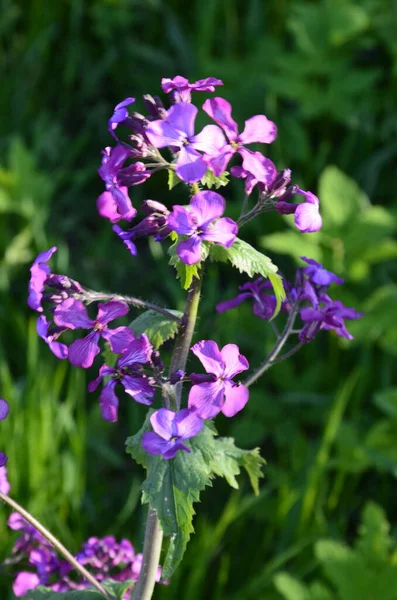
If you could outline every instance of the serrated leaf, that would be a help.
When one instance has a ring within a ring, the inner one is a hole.
[[[193,504],[199,501],[200,492],[207,486],[212,486],[211,480],[216,475],[224,477],[232,487],[238,487],[236,478],[242,466],[247,472],[255,493],[258,493],[258,480],[262,477],[261,468],[265,461],[259,455],[259,449],[248,451],[242,450],[236,447],[232,438],[217,438],[217,433],[211,422],[207,423],[199,434],[187,442],[191,449],[190,453],[178,452],[175,458],[167,461],[160,456],[149,455],[143,450],[141,442],[143,434],[150,429],[150,417],[153,411],[149,411],[142,428],[136,435],[128,438],[126,443],[127,451],[136,461],[147,469],[147,477],[143,485],[142,501],[157,511],[164,534],[171,538],[163,568],[162,578],[168,579],[181,561],[191,534],[194,530],[192,524],[194,513]]]
[[[181,179],[179,178],[174,170],[170,169],[168,171],[168,189],[171,190],[177,185],[180,183],[181,183]]]
[[[228,179],[229,172],[225,171],[220,176],[216,177],[212,171],[209,168],[204,176],[201,180],[201,184],[206,187],[210,189],[214,188],[218,189],[225,186],[229,184],[229,177]]]
[[[148,337],[153,346],[157,349],[166,341],[173,338],[178,331],[179,323],[154,310],[148,310],[139,315],[130,325],[130,327],[135,334],[139,336],[145,333]],[[178,318],[183,316],[183,312],[167,309]]]
[[[277,273],[278,267],[272,263],[271,259],[251,246],[249,243],[237,238],[230,248],[226,248],[218,244],[211,245],[209,252],[211,260],[222,262],[229,262],[241,272],[247,273],[251,278],[256,275],[260,275],[267,278],[271,281],[277,302],[275,312],[273,317],[279,313],[282,301],[286,298],[281,277]]]

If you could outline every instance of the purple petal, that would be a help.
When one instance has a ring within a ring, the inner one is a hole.
[[[225,366],[222,355],[216,342],[211,340],[202,340],[191,347],[191,351],[197,356],[207,373],[212,373],[220,377],[224,374],[224,370]]]
[[[167,112],[166,121],[170,124],[177,130],[184,133],[188,137],[194,136],[194,124],[198,111],[197,107],[192,104],[183,102],[179,102],[172,106]]]
[[[126,374],[121,380],[122,385],[124,386],[125,392],[133,398],[137,402],[141,404],[148,405],[152,405],[155,393],[155,389],[149,384],[146,377],[132,377]]]
[[[238,306],[244,301],[252,297],[252,293],[240,293],[236,298],[224,301],[221,302],[216,305],[216,310],[218,313],[222,313],[227,311],[233,309]]]
[[[86,308],[81,301],[73,298],[68,298],[59,305],[56,308],[54,312],[54,321],[59,326],[74,330],[77,329],[89,329],[93,328],[95,324],[94,321],[89,318]]]
[[[112,300],[106,303],[98,304],[98,308],[97,321],[103,324],[107,324],[112,321],[119,317],[125,316],[129,311],[128,305],[125,302]]]
[[[118,418],[118,409],[119,401],[117,396],[114,391],[117,384],[117,381],[113,379],[109,381],[104,385],[99,398],[101,414],[104,419],[110,422],[116,422]]]
[[[182,262],[188,265],[196,264],[201,261],[201,238],[197,235],[193,235],[187,240],[180,242],[177,247],[177,253]]]
[[[344,279],[340,278],[333,273],[327,270],[319,263],[312,259],[306,257],[302,256],[300,258],[310,266],[304,268],[303,271],[311,280],[314,283],[318,285],[329,285],[332,283],[340,284],[344,283]]]
[[[324,320],[324,316],[323,312],[319,309],[311,307],[304,307],[300,312],[300,316],[303,321],[306,322],[310,323],[315,322],[321,322]]]
[[[111,192],[121,218],[127,221],[131,221],[135,217],[137,213],[136,209],[133,207],[130,199],[128,193],[128,188],[124,186],[119,187],[115,186],[110,189]]]
[[[202,429],[204,424],[201,418],[197,416],[197,414],[188,409],[181,409],[176,415],[174,421],[174,426],[176,430],[177,435],[182,439],[188,439],[193,437],[197,435]]]
[[[74,341],[69,348],[69,360],[72,365],[84,368],[88,368],[92,366],[95,357],[100,351],[98,343],[100,336],[99,332],[93,331],[84,338]]]
[[[182,235],[189,235],[193,234],[196,230],[197,225],[192,214],[185,207],[177,205],[173,205],[173,212],[169,214],[168,221],[168,225],[170,229]]]
[[[225,217],[226,218],[221,218],[211,227],[206,230],[202,235],[202,239],[207,241],[211,241],[219,244],[223,246],[228,248],[235,242],[236,236],[238,232],[238,226],[231,218]]]
[[[228,144],[221,129],[215,125],[206,125],[200,133],[194,136],[191,140],[192,147],[211,156],[216,155]]]
[[[254,152],[244,147],[240,147],[238,151],[243,160],[243,168],[254,176],[257,181],[268,184],[272,181],[276,170],[272,162],[267,159],[261,154],[258,152]]]
[[[0,452],[0,467],[4,467],[6,464],[8,460],[8,459],[7,455],[3,452]]]
[[[174,90],[181,90],[188,89],[190,86],[189,81],[185,77],[177,76],[172,79],[168,78],[162,78],[161,83],[162,90],[167,94]]]
[[[68,358],[68,347],[64,344],[60,342],[54,341],[50,341],[49,340],[48,345],[52,353],[59,359],[64,360]]]
[[[215,86],[222,86],[223,82],[219,79],[213,77],[210,77],[198,80],[194,83],[190,85],[191,89],[195,91],[210,92],[215,92]]]
[[[189,393],[188,404],[189,409],[193,409],[201,419],[210,419],[217,415],[221,410],[224,399],[224,382],[219,380],[213,383],[204,383],[192,386]]]
[[[123,217],[118,213],[117,206],[114,200],[113,195],[108,191],[104,191],[97,199],[96,205],[99,215],[110,220],[112,223],[116,223],[122,219]]]
[[[319,209],[317,204],[313,204],[306,202],[297,206],[294,216],[294,222],[297,228],[303,233],[315,232],[321,229],[322,225],[322,219],[319,213]]]
[[[38,335],[48,344],[50,349],[54,355],[58,358],[62,360],[68,358],[68,348],[65,344],[55,341],[54,342],[54,337],[58,337],[59,333],[55,336],[56,335],[48,335],[48,330],[50,325],[45,316],[41,315],[37,320],[36,325],[36,330]]]
[[[154,430],[159,436],[165,440],[169,440],[175,435],[173,432],[173,423],[176,416],[175,412],[166,408],[161,408],[155,412],[151,415],[150,420],[152,426]]]
[[[153,348],[148,339],[146,335],[143,335],[139,338],[135,339],[131,342],[126,350],[119,359],[117,364],[118,368],[122,368],[131,366],[135,364],[144,364],[150,361],[150,359]]]
[[[113,133],[113,131],[117,128],[118,124],[122,123],[129,115],[128,111],[125,107],[129,105],[134,102],[136,102],[134,98],[129,97],[120,103],[115,106],[113,115],[108,122],[108,128],[109,132]]]
[[[9,410],[9,406],[6,400],[0,398],[0,421],[4,420],[8,416]]]
[[[47,262],[58,248],[53,247],[48,250],[41,252],[34,261],[31,268],[30,267],[31,276],[28,288],[29,293],[27,302],[29,307],[39,312],[43,312],[43,308],[41,307],[41,303],[43,296],[42,292],[44,291],[45,283],[47,276],[52,272]]]
[[[189,145],[187,146],[182,146],[179,152],[175,170],[178,176],[185,182],[192,183],[199,181],[205,174],[207,170],[207,165],[202,158],[200,154]]]
[[[231,117],[232,108],[229,102],[224,99],[219,97],[216,97],[211,99],[207,99],[204,103],[202,108],[215,122],[222,127],[231,141],[236,140],[238,135],[238,127],[236,122]]]
[[[216,176],[219,176],[225,171],[230,160],[237,151],[229,145],[225,145],[223,149],[218,155],[214,157],[210,156],[206,156],[205,158],[208,163]]]
[[[266,116],[262,115],[256,115],[247,120],[243,132],[238,137],[238,141],[247,144],[259,142],[260,143],[271,143],[277,138],[277,127],[272,121],[268,120]]]
[[[249,398],[249,391],[247,387],[242,384],[235,384],[231,381],[225,380],[225,387],[224,391],[225,397],[225,401],[222,407],[221,412],[227,417],[232,417],[244,408]]]
[[[224,375],[228,378],[232,378],[239,373],[248,369],[249,368],[249,364],[246,358],[241,354],[237,345],[235,344],[227,344],[222,348],[221,352],[222,359],[225,364]]]
[[[112,375],[118,372],[117,371],[117,370],[106,365],[102,365],[99,370],[99,374],[97,378],[88,383],[88,391],[90,392],[94,392],[102,381],[104,377]]]
[[[125,231],[120,227],[118,225],[114,225],[112,228],[113,230],[123,242],[125,246],[126,246],[132,256],[136,256],[137,254],[137,249],[135,244],[131,240],[132,235],[130,231]]]
[[[35,259],[33,264],[45,263],[49,261],[53,254],[57,251],[57,247],[54,246],[48,250],[41,252]]]
[[[12,586],[13,591],[16,597],[21,597],[25,596],[28,591],[37,588],[40,584],[40,580],[37,574],[30,572],[20,571],[16,577]]]
[[[223,197],[219,193],[211,191],[200,191],[193,196],[190,203],[192,213],[198,217],[197,221],[197,225],[204,229],[215,219],[221,217],[225,211],[226,203]]]
[[[305,201],[308,203],[319,206],[319,201],[318,197],[313,194],[313,193],[309,191],[307,192],[299,188],[296,188],[296,193],[305,197]]]
[[[173,442],[168,442],[170,445],[169,449],[164,452],[163,457],[166,460],[174,458],[176,454],[180,449],[189,453],[192,451],[185,445],[184,445],[182,441],[178,440],[177,440]]]
[[[147,453],[155,455],[159,454],[163,454],[171,449],[174,443],[165,440],[155,433],[153,432],[147,432],[143,434],[142,441],[142,446]]]
[[[175,146],[179,148],[187,137],[183,133],[177,130],[167,121],[161,119],[161,120],[152,121],[145,130],[145,134],[154,148],[161,148],[169,146]]]
[[[111,349],[115,354],[119,354],[123,353],[136,338],[131,329],[125,326],[121,326],[114,329],[107,329],[102,331],[102,337],[108,341],[109,341]]]

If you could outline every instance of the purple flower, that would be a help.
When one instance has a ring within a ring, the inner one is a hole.
[[[201,430],[203,426],[203,420],[199,418],[195,412],[188,409],[183,409],[176,413],[166,408],[161,408],[151,415],[150,422],[155,432],[145,432],[142,438],[142,447],[150,454],[162,454],[164,459],[172,459],[180,449],[188,452],[192,451],[182,441],[196,436]]]
[[[242,384],[235,383],[232,377],[250,368],[247,359],[240,352],[236,344],[226,344],[221,351],[215,341],[203,340],[194,345],[191,349],[201,362],[209,376],[194,374],[190,376],[193,385],[189,393],[188,406],[196,412],[202,419],[209,419],[221,412],[228,417],[232,417],[242,409],[248,401],[249,395],[248,388]]]
[[[185,78],[181,76],[177,76],[172,79],[167,78],[163,78],[161,82],[161,86],[164,92],[167,93],[174,92],[173,99],[177,102],[184,102],[189,103],[191,100],[191,91],[204,92],[215,92],[215,86],[220,86],[224,84],[221,80],[211,77],[199,80],[193,83],[191,83]]]
[[[257,159],[259,154],[245,148],[245,144],[249,144],[257,142],[270,143],[276,139],[277,133],[277,126],[264,115],[257,115],[252,117],[245,122],[244,130],[240,135],[238,132],[238,126],[231,116],[232,108],[229,102],[222,98],[216,97],[205,101],[203,109],[214,121],[223,128],[229,140],[219,151],[215,157],[209,157],[208,161],[216,176],[219,176],[224,172],[230,160],[235,153],[239,153],[243,160],[242,164],[245,171],[250,172],[258,181],[267,182],[269,175],[267,164],[264,166],[262,161]]]
[[[7,418],[9,411],[9,406],[6,400],[0,398],[0,421],[1,421]],[[0,469],[6,464],[8,459],[5,453],[4,452],[0,452]]]
[[[291,204],[285,201],[284,196],[281,196],[277,203],[275,205],[276,210],[281,214],[294,214],[294,222],[296,227],[303,233],[315,232],[321,229],[322,225],[322,219],[319,210],[319,199],[311,192],[307,192],[293,186],[294,189],[290,188],[286,193],[289,196],[295,193],[303,195],[305,198],[305,202],[298,204]]]
[[[245,191],[246,195],[250,195],[257,184],[262,191],[273,182],[277,174],[277,170],[273,162],[258,152],[252,152],[255,161],[262,166],[262,170],[265,176],[260,180],[254,175],[241,166],[233,166],[230,170],[231,175],[235,177],[245,179]]]
[[[234,243],[238,229],[237,224],[229,218],[218,218],[223,215],[226,203],[224,199],[220,194],[210,191],[201,191],[192,197],[189,208],[176,205],[168,218],[168,224],[169,228],[181,235],[189,236],[189,239],[180,242],[177,247],[177,253],[180,259],[186,264],[195,264],[201,260],[201,241],[207,241],[214,242],[228,248]]]
[[[12,587],[14,593],[16,597],[24,597],[28,591],[37,588],[40,584],[40,580],[37,574],[31,572],[23,571],[19,572],[14,582]]]
[[[303,271],[311,281],[313,283],[322,286],[327,286],[332,283],[341,284],[345,281],[340,278],[333,273],[327,270],[319,263],[312,259],[302,256],[301,259],[310,266],[304,268]]]
[[[129,309],[126,303],[118,301],[112,301],[98,305],[98,312],[96,320],[90,319],[85,306],[81,301],[70,297],[57,307],[54,312],[54,321],[59,327],[63,327],[74,330],[77,329],[94,329],[85,338],[74,341],[69,347],[68,356],[70,363],[76,366],[87,368],[91,366],[95,357],[100,351],[98,343],[101,336],[110,343],[112,351],[118,354],[124,351],[135,337],[131,330],[127,327],[119,327],[112,330],[107,327],[110,322],[119,317],[126,315]]]
[[[48,345],[50,349],[57,358],[62,359],[66,359],[68,356],[68,349],[66,345],[62,343],[55,341],[59,335],[65,331],[65,328],[53,328],[50,334],[48,332],[50,325],[45,316],[41,315],[37,320],[36,325],[36,329],[37,333]]]
[[[129,97],[120,103],[115,106],[114,111],[112,116],[108,122],[108,129],[111,134],[117,139],[117,137],[114,132],[118,125],[127,119],[129,116],[128,110],[125,107],[135,102],[135,98]]]
[[[353,308],[346,307],[339,301],[334,301],[325,294],[321,295],[321,303],[315,307],[305,307],[300,312],[300,316],[305,324],[298,337],[302,341],[309,342],[313,340],[317,332],[322,329],[329,330],[334,330],[337,335],[349,340],[354,338],[347,329],[344,322],[345,319],[352,320],[356,320],[362,317],[363,313],[358,312]]]
[[[37,256],[30,269],[31,276],[28,288],[29,292],[28,299],[28,305],[30,308],[39,312],[44,312],[41,304],[43,296],[43,292],[45,287],[45,282],[51,271],[50,267],[47,263],[58,248],[52,246],[49,250],[42,252]]]
[[[11,488],[7,475],[7,468],[4,466],[0,466],[0,492],[6,495],[8,494]]]
[[[98,386],[104,377],[112,377],[104,385],[99,398],[102,417],[106,420],[112,422],[117,421],[119,400],[115,392],[115,388],[119,383],[124,387],[124,391],[139,403],[147,405],[151,405],[153,401],[155,390],[151,384],[147,376],[143,375],[141,367],[144,364],[150,362],[151,356],[153,349],[146,335],[142,335],[141,337],[131,342],[126,350],[118,360],[116,369],[104,365],[100,368],[98,377],[89,383],[88,389],[92,393]]]
[[[143,237],[155,236],[155,241],[161,241],[171,232],[167,225],[167,214],[170,214],[167,208],[166,213],[160,214],[150,214],[139,223],[129,230],[125,231],[117,225],[113,225],[113,230],[123,242],[134,257],[137,253],[137,249],[133,240]]]
[[[194,105],[184,102],[178,102],[167,111],[165,119],[155,120],[148,125],[145,132],[151,144],[156,148],[171,147],[179,149],[176,165],[176,173],[184,181],[193,183],[201,179],[207,171],[207,165],[199,152],[203,152],[210,156],[216,155],[225,144],[225,140],[222,132],[216,125],[206,125],[199,134],[194,135],[194,125],[198,110]]]
[[[267,290],[272,289],[271,283],[263,278],[259,278],[252,282],[248,282],[239,287],[240,293],[233,299],[221,302],[216,306],[217,313],[221,313],[227,311],[236,307],[247,299],[254,299],[253,310],[255,315],[263,319],[269,320],[273,316],[277,302],[275,296],[267,293]]]

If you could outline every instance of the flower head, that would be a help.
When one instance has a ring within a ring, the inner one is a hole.
[[[265,163],[259,158],[260,154],[247,149],[244,145],[257,142],[266,143],[271,143],[277,138],[277,126],[264,115],[257,115],[252,117],[245,122],[245,126],[243,132],[239,134],[238,130],[238,126],[231,116],[232,108],[229,102],[222,98],[218,97],[206,100],[203,106],[203,110],[219,125],[223,128],[229,140],[219,151],[216,156],[208,157],[208,161],[216,176],[221,175],[225,170],[230,160],[235,153],[239,153],[243,160],[242,166],[244,170],[252,175],[258,181],[269,183],[269,166],[267,162]]]
[[[228,344],[220,350],[216,342],[209,340],[204,340],[195,344],[191,349],[201,362],[209,376],[194,374],[190,376],[193,385],[189,393],[188,406],[196,412],[202,419],[209,419],[221,412],[228,417],[232,417],[243,408],[248,401],[249,395],[248,388],[242,384],[236,383],[232,380],[236,375],[249,368],[248,361],[240,352],[236,344]]]
[[[198,134],[194,135],[194,125],[198,110],[194,105],[184,102],[179,102],[171,107],[167,112],[165,118],[153,121],[146,128],[145,133],[151,144],[156,148],[163,148],[168,146],[179,150],[176,166],[176,173],[183,180],[187,182],[197,182],[203,177],[207,170],[207,165],[199,152],[203,152],[211,156],[215,155],[225,143],[222,131],[216,125],[208,125]]]
[[[220,194],[210,191],[201,191],[193,196],[188,208],[180,206],[173,206],[173,211],[168,218],[168,225],[170,229],[181,235],[189,236],[189,239],[180,242],[177,247],[177,253],[180,259],[186,264],[195,264],[201,260],[201,241],[208,241],[217,243],[225,247],[229,247],[234,243],[238,229],[237,224],[229,218],[225,217],[221,218],[224,212],[226,203],[224,199]]]
[[[85,368],[91,367],[95,357],[100,351],[98,343],[101,337],[108,341],[113,352],[121,354],[135,338],[133,332],[127,327],[119,327],[113,330],[108,328],[108,324],[115,319],[128,314],[128,307],[124,302],[112,301],[98,305],[98,313],[95,320],[90,319],[86,308],[82,302],[74,298],[69,298],[57,306],[54,312],[54,322],[60,327],[71,329],[93,329],[84,339],[75,340],[70,346],[68,352],[68,357],[71,364]]]
[[[176,413],[163,407],[151,415],[150,422],[155,432],[147,432],[143,435],[142,442],[143,447],[149,454],[161,454],[166,459],[172,459],[180,449],[190,453],[190,449],[182,442],[197,435],[201,430],[203,426],[203,421],[196,413],[188,409],[183,409]]]
[[[215,92],[215,86],[220,86],[224,84],[221,80],[211,77],[199,80],[193,83],[191,83],[185,78],[181,76],[177,76],[172,79],[167,78],[163,78],[161,82],[161,86],[164,92],[167,93],[173,92],[173,99],[177,102],[191,102],[191,91],[204,92]]]
[[[292,186],[284,195],[279,198],[275,205],[276,210],[281,214],[294,214],[294,222],[296,227],[303,233],[311,233],[320,230],[322,226],[322,219],[319,210],[319,199],[311,192],[306,192],[295,186]],[[298,204],[292,204],[286,201],[286,197],[292,196],[294,194],[299,194],[304,196],[305,202]]]
[[[317,306],[313,307],[308,306],[303,308],[300,312],[300,316],[305,325],[299,335],[299,340],[307,342],[311,342],[319,330],[333,330],[338,336],[350,340],[354,338],[345,326],[345,319],[352,320],[356,320],[362,317],[363,313],[358,312],[353,308],[346,307],[338,300],[333,300],[324,293],[320,298],[320,302]]]
[[[301,259],[309,265],[302,270],[311,282],[317,285],[323,286],[327,286],[333,283],[339,284],[343,284],[344,280],[333,273],[327,270],[319,263],[312,259],[302,256]]]

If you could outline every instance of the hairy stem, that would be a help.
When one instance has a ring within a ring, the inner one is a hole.
[[[8,496],[0,492],[0,499],[9,505],[23,517],[27,521],[40,532],[42,536],[46,538],[60,554],[62,554],[67,561],[88,581],[106,598],[110,600],[111,596],[102,586],[76,559],[63,545],[60,541],[56,538],[38,521],[27,511],[23,508],[14,500]]]
[[[150,600],[154,590],[156,575],[160,557],[163,536],[156,510],[149,509],[145,532],[142,567],[132,600]],[[171,361],[170,374],[180,370],[185,370],[187,358],[196,322],[201,288],[201,279],[194,278],[188,292],[185,309],[175,343]],[[173,385],[173,392],[165,390],[167,397],[164,401],[166,408],[170,407],[175,410],[179,410],[180,406],[183,381]]]
[[[139,308],[144,308],[156,311],[162,314],[169,319],[180,323],[180,318],[170,311],[150,302],[144,301],[134,297],[115,294],[98,292],[88,289],[84,289],[83,294],[83,299],[90,301],[110,301],[112,300],[121,301]]]
[[[245,386],[249,387],[251,385],[276,362],[276,359],[286,342],[293,328],[297,313],[297,307],[292,306],[287,322],[283,331],[279,337],[274,347],[267,357],[247,379],[243,382]],[[285,356],[290,355],[288,352]]]

